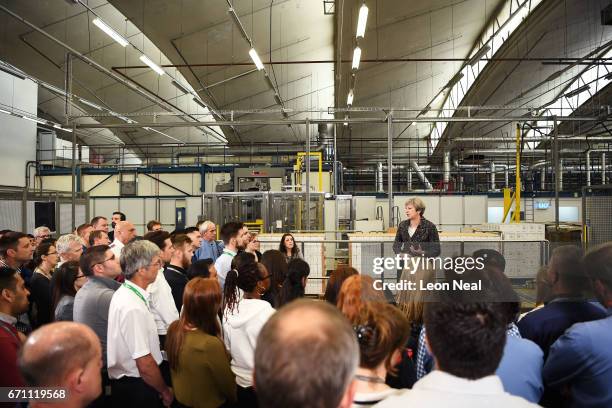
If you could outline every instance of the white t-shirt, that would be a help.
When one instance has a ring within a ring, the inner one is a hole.
[[[228,273],[231,269],[231,263],[233,259],[236,255],[236,253],[226,248],[218,258],[215,262],[215,268],[217,272],[217,276],[222,290],[223,292],[226,277]]]
[[[150,309],[156,323],[158,335],[166,335],[169,325],[174,321],[179,319],[179,314],[176,308],[171,288],[164,276],[163,269],[160,269],[154,282],[147,287],[147,291],[150,295],[149,302]]]
[[[153,316],[148,307],[149,293],[127,280],[114,294],[110,304],[108,320],[107,341],[107,354],[108,374],[111,379],[118,379],[125,376],[132,377],[140,377],[135,359],[151,354],[158,365],[163,359],[161,354],[157,329]]]

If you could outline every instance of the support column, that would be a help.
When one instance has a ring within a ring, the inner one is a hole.
[[[606,153],[602,153],[601,158],[601,172],[602,184],[607,184],[606,175]]]
[[[387,117],[387,133],[388,155],[388,201],[389,213],[388,217],[389,221],[389,227],[396,226],[392,223],[393,203],[393,176],[392,172],[393,168],[392,147],[392,114],[390,111]]]
[[[555,226],[557,231],[559,228],[559,194],[561,186],[560,184],[561,180],[561,170],[559,156],[558,130],[558,123],[555,117],[554,124],[554,137],[553,144],[554,152],[553,157],[555,172]]]
[[[306,118],[306,128],[305,132],[306,138],[306,213],[306,230],[310,231],[311,225],[311,215],[310,210],[311,206],[310,199],[310,162],[310,123],[309,118]]]
[[[586,155],[586,171],[587,169],[586,178],[586,184],[587,186],[591,186],[591,169],[590,156],[590,152],[591,151],[587,150]]]

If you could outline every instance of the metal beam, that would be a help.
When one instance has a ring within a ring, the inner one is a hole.
[[[155,128],[191,127],[204,126],[234,126],[275,125],[281,126],[292,125],[306,125],[306,119],[286,119],[284,120],[255,120],[221,121],[179,122],[169,122],[165,123],[153,122],[146,123],[90,124],[85,123],[76,125],[78,129],[114,128],[124,129],[150,127]],[[392,118],[391,122],[395,124],[418,122],[426,123],[449,122],[525,122],[532,121],[532,118],[524,117],[453,117],[449,118],[429,117],[422,117],[418,118]],[[375,123],[383,124],[387,120],[383,118],[349,118],[345,119],[309,119],[310,124],[317,124],[321,123],[326,124],[341,124],[345,123],[352,124],[367,124]],[[569,117],[549,116],[547,117],[538,117],[538,121],[551,121],[578,122],[601,121],[601,118],[595,117]]]
[[[555,227],[558,232],[559,226],[559,197],[561,177],[561,170],[559,154],[558,131],[558,123],[556,119],[554,121],[554,130],[553,157],[555,169]]]
[[[156,181],[162,184],[179,192],[185,195],[186,196],[190,196],[192,195],[176,187],[157,178],[147,173],[139,173],[151,178]]]
[[[393,201],[393,150],[392,129],[393,123],[392,112],[389,112],[387,116],[387,133],[388,175],[388,199],[389,213],[388,217],[389,221],[389,227],[393,227],[395,226],[392,218],[394,202]]]

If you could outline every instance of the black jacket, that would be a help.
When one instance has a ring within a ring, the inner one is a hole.
[[[180,313],[182,306],[184,289],[189,280],[186,272],[183,268],[170,264],[164,270],[164,275],[171,289],[173,298],[177,309]]]
[[[412,237],[409,234],[410,221],[408,220],[403,221],[399,224],[393,247],[394,252],[397,254],[404,253],[410,253],[410,246],[416,247],[420,245],[427,257],[434,257],[440,255],[439,235],[435,224],[422,217],[420,222]]]

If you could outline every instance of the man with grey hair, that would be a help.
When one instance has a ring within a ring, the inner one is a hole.
[[[122,286],[114,293],[110,305],[108,317],[107,346],[107,358],[108,372],[111,383],[112,406],[155,407],[162,403],[169,407],[173,400],[173,391],[165,384],[159,365],[163,362],[155,320],[149,309],[149,294],[146,288],[154,282],[162,265],[159,247],[152,242],[145,240],[131,242],[124,247],[120,259],[121,267],[126,280]]]
[[[36,228],[35,228],[33,232],[33,235],[35,239],[35,246],[38,246],[42,241],[51,237],[51,231],[48,227],[44,226],[40,226]]]
[[[198,260],[207,259],[211,259],[214,263],[223,251],[223,244],[217,241],[216,240],[216,235],[217,229],[215,224],[211,221],[206,220],[198,227],[202,238],[200,248],[196,251],[195,256]]]
[[[297,300],[283,307],[269,319],[260,332],[255,353],[254,383],[260,406],[270,408],[298,407],[305,408],[346,408],[351,407],[355,390],[353,379],[358,367],[360,354],[356,336],[349,322],[337,309],[326,302],[319,302],[311,300]]]
[[[95,333],[88,327],[80,323],[68,322],[56,322],[40,327],[29,336],[21,350],[18,362],[21,373],[27,385],[33,387],[58,388],[65,392],[65,397],[55,401],[38,400],[30,402],[30,407],[56,406],[69,407],[85,407],[101,393],[101,380],[100,376],[101,362],[101,349],[100,342]]]
[[[79,261],[80,258],[83,252],[83,244],[82,240],[78,235],[72,234],[66,234],[59,237],[56,243],[56,249],[58,254],[60,258],[60,262],[56,265],[58,269],[63,263],[70,261]]]

